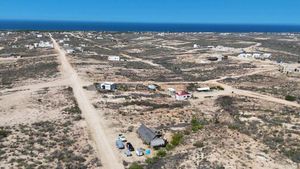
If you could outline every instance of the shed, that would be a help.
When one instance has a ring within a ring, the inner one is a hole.
[[[142,125],[138,128],[137,132],[140,137],[144,142],[145,143],[151,146],[152,147],[157,147],[164,146],[166,144],[164,139],[160,138],[161,136],[161,135],[147,127],[143,124],[140,124]]]
[[[99,83],[96,87],[97,89],[104,90],[113,91],[117,89],[116,84],[111,82],[103,82],[105,83],[101,83],[99,86]]]
[[[173,88],[168,88],[167,90],[169,95],[174,96],[176,94],[176,90]]]
[[[210,87],[203,87],[201,88],[197,88],[197,91],[202,92],[207,92],[211,90]]]
[[[120,56],[109,56],[108,59],[110,61],[120,61]]]

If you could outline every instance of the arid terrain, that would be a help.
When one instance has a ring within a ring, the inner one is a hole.
[[[287,33],[278,34],[248,33],[166,33],[146,32],[142,33],[102,32],[14,32],[2,31],[0,38],[0,168],[93,168],[114,169],[123,168],[138,169],[142,168],[153,169],[197,169],[250,169],[300,169],[300,35]],[[154,148],[144,142],[137,132],[142,123],[161,134],[163,139],[167,141],[165,146]],[[150,150],[150,154],[139,156],[134,152],[128,157],[124,154],[125,150],[121,150],[116,147],[116,140],[121,133],[136,148]],[[117,87],[112,90],[101,87],[103,83]],[[181,99],[182,93],[191,94],[189,98]]]

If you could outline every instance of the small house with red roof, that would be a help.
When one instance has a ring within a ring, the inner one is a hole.
[[[192,94],[188,92],[184,91],[179,91],[181,92],[177,92],[175,96],[176,100],[186,100],[192,97]]]

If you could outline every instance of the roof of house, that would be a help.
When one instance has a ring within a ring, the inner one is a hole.
[[[145,143],[150,144],[152,140],[154,140],[157,136],[157,135],[154,131],[147,127],[143,124],[138,128],[138,130],[137,131],[139,135]]]
[[[190,95],[190,93],[185,91],[181,91],[179,92],[178,92],[175,94],[179,96]]]
[[[210,90],[210,87],[204,87],[200,88],[197,88],[197,91],[203,91]]]
[[[151,141],[150,145],[151,147],[155,147],[164,146],[165,144],[165,140],[161,138],[155,138],[155,139]]]

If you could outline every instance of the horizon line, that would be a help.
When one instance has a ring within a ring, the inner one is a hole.
[[[96,21],[90,20],[92,21],[84,20],[48,20],[26,19],[0,19],[0,22],[4,21],[24,22],[54,22],[77,23],[101,23],[106,24],[104,23],[117,24],[163,24],[170,25],[174,24],[191,25],[238,25],[257,26],[300,26],[300,24],[292,23],[232,23],[228,22],[228,23],[213,22],[209,23],[209,22],[204,23],[186,22],[145,22],[121,21]]]

